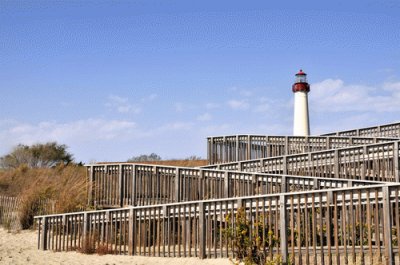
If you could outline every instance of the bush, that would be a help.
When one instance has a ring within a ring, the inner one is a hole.
[[[60,145],[55,142],[51,142],[43,144],[37,144],[30,146],[23,145],[21,144],[17,146],[8,154],[0,158],[0,166],[4,168],[17,168],[22,165],[26,165],[31,168],[48,168],[53,167],[61,163],[64,164],[70,164],[73,160],[73,156],[65,150],[68,148],[64,145]]]
[[[143,155],[135,156],[127,160],[127,162],[137,162],[154,161],[160,161],[161,159],[162,158],[158,155],[154,153],[149,154],[151,155]]]
[[[252,225],[246,217],[246,210],[242,207],[239,207],[236,213],[234,222],[234,226],[232,226],[232,213],[227,214],[226,220],[228,227],[222,231],[227,235],[228,240],[232,241],[233,247],[233,251],[237,259],[247,265],[254,264],[276,264],[280,264],[280,257],[277,257],[273,260],[267,260],[267,254],[270,253],[277,242],[277,239],[274,235],[272,230],[270,230],[268,226],[263,223],[263,216],[260,216],[259,220],[256,220],[256,223]],[[262,237],[264,232],[267,236],[263,242]],[[272,241],[268,241],[270,237]]]
[[[95,248],[95,240],[93,236],[87,235],[87,237],[86,235],[82,241],[82,247],[78,248],[78,250],[80,253],[87,254],[94,254],[96,249]]]
[[[45,203],[44,205],[45,200],[49,198],[50,196],[49,192],[47,191],[42,191],[37,193],[35,192],[31,192],[25,195],[22,200],[20,208],[20,221],[22,229],[28,229],[32,227],[34,223],[34,216],[46,212],[44,211]]]
[[[96,251],[95,251],[98,255],[102,256],[103,255],[112,254],[114,253],[111,247],[104,243],[100,243],[102,244],[98,244],[97,248],[96,246]]]

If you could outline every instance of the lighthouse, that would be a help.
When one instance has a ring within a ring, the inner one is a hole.
[[[295,82],[292,86],[292,90],[294,94],[294,119],[293,136],[309,136],[310,134],[309,116],[308,105],[308,93],[310,90],[310,86],[307,81],[306,74],[301,69],[295,76]]]

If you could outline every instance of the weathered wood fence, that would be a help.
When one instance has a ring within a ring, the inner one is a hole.
[[[147,205],[187,201],[224,198],[266,194],[273,194],[290,191],[310,190],[379,184],[379,182],[372,181],[315,177],[311,177],[245,172],[189,168],[180,167],[154,166],[134,164],[104,164],[87,166],[89,192],[88,197],[90,205],[98,207],[115,207]]]
[[[10,230],[19,230],[21,229],[21,225],[19,215],[20,199],[16,197],[14,197],[0,196],[0,225]]]
[[[400,122],[396,123],[393,123],[389,124],[370,127],[364,128],[355,129],[324,134],[322,135],[325,136],[358,136],[379,137],[395,137],[400,138]]]
[[[322,151],[291,155],[282,156],[235,162],[207,166],[201,167],[207,169],[212,169],[231,170],[245,172],[257,172],[308,176],[350,179],[372,180],[390,182],[400,182],[399,163],[399,140],[391,142],[358,146]]]
[[[43,250],[67,251],[81,248],[88,243],[95,247],[105,247],[113,254],[170,257],[198,257],[202,258],[233,257],[234,253],[231,240],[226,232],[230,227],[235,231],[236,222],[235,215],[240,208],[245,210],[251,235],[259,237],[265,247],[265,254],[272,259],[280,254],[285,265],[289,260],[294,264],[330,264],[334,263],[381,264],[400,264],[399,251],[400,219],[399,212],[400,184],[388,184],[348,188],[267,195],[186,202],[149,206],[130,207],[121,209],[41,216],[35,217],[38,223],[39,238],[38,245]]]
[[[229,136],[207,137],[207,156],[209,164],[214,164],[232,162],[270,157],[287,155],[327,150],[353,146],[387,142],[398,140],[398,138],[355,137],[335,136],[310,136],[306,137],[296,136],[275,136],[253,135],[233,135]]]
[[[0,196],[0,225],[7,229],[15,231],[17,230],[21,230],[21,210],[23,202],[21,198],[15,197],[4,196]],[[55,212],[55,201],[47,199],[43,199],[38,202],[38,206],[39,212],[36,214],[41,215],[46,214],[50,214]]]

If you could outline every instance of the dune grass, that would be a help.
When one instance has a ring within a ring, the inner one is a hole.
[[[33,216],[50,213],[61,213],[85,210],[87,206],[87,187],[86,168],[82,166],[74,165],[65,166],[61,165],[53,168],[29,168],[25,164],[15,169],[0,170],[0,195],[21,198],[21,224],[24,229],[33,226]],[[208,162],[204,160],[163,160],[165,161],[143,162],[138,162],[138,164],[152,164],[173,166],[194,167],[205,165]]]

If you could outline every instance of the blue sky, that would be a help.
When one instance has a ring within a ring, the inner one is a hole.
[[[312,134],[400,121],[400,3],[396,1],[338,1],[326,3],[319,1],[286,1],[278,4],[265,1],[3,1],[0,6],[0,155],[4,155],[19,143],[30,144],[39,142],[54,141],[67,145],[78,161],[124,161],[133,156],[154,152],[165,158],[183,158],[193,155],[206,157],[206,136],[229,134],[255,134],[278,135],[292,133],[293,99],[291,88],[295,73],[301,68],[307,73],[311,88],[309,96]]]

